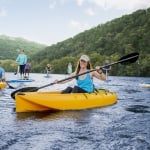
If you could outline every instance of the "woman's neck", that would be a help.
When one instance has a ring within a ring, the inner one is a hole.
[[[87,68],[83,67],[82,69],[81,67],[79,72],[83,72],[87,71]]]

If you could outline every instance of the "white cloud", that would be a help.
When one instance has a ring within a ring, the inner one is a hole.
[[[150,1],[148,0],[134,0],[130,2],[129,8],[132,10],[145,9],[149,7],[150,7]]]
[[[89,2],[95,4],[95,5],[104,9],[109,9],[111,8],[121,10],[125,10],[134,11],[138,9],[146,8],[150,7],[150,0],[89,0]]]
[[[76,0],[78,6],[82,6],[83,2],[87,0]]]
[[[7,16],[7,13],[6,9],[2,8],[0,10],[0,17],[4,17]]]
[[[90,8],[86,10],[86,14],[88,14],[90,16],[94,16],[95,14],[94,10],[91,8]]]
[[[74,20],[71,20],[69,24],[70,27],[76,30],[81,31],[85,30],[85,29],[89,28],[89,25],[86,23],[82,23],[78,21]]]
[[[57,3],[55,2],[57,1],[50,1],[49,3],[49,7],[50,9],[54,9],[55,8]]]
[[[60,0],[60,3],[64,5],[65,4],[71,0]]]
[[[94,6],[99,7],[105,10],[112,9],[123,10],[134,11],[138,9],[144,9],[150,7],[150,0],[75,0],[78,6],[83,6],[83,4],[86,4]],[[49,0],[49,8],[54,9],[52,8],[56,7],[56,2],[59,2],[55,0]],[[66,4],[70,1],[68,0],[60,0],[58,1],[62,4]],[[94,13],[95,12],[91,9],[90,8],[87,12],[90,16],[90,14],[93,15]]]
[[[80,23],[78,21],[72,20],[70,22],[71,27],[72,27],[76,28],[80,26]]]

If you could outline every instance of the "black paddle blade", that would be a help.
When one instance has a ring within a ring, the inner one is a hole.
[[[12,86],[8,85],[10,89],[16,89]]]
[[[9,88],[11,89],[15,89],[16,88],[12,86],[7,82],[6,82]]]
[[[136,62],[139,57],[139,53],[135,52],[136,53],[132,53],[125,56],[119,59],[119,63],[123,64],[124,65],[125,65]]]
[[[11,94],[11,98],[15,99],[15,94],[19,92],[34,92],[38,90],[38,88],[36,87],[26,87],[19,89],[12,92]]]

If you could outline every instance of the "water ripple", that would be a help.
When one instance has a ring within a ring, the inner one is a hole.
[[[131,112],[138,113],[150,113],[150,107],[149,106],[139,105],[132,105],[128,107],[127,106],[126,110]]]
[[[105,88],[109,90],[117,93],[118,97],[118,102],[114,105],[107,107],[100,108],[87,110],[77,111],[65,111],[49,112],[51,111],[36,113],[38,112],[26,113],[15,113],[15,102],[10,96],[11,92],[17,89],[11,89],[7,88],[3,90],[0,90],[0,150],[6,150],[4,149],[13,150],[34,150],[32,149],[41,150],[73,150],[77,149],[82,150],[142,150],[150,150],[150,114],[150,103],[149,99],[150,95],[150,89],[141,87],[139,85],[140,82],[146,82],[150,80],[150,78],[122,77],[108,77],[111,81],[107,83],[105,82],[96,82],[97,87]],[[19,84],[21,83],[12,83],[10,84],[16,88],[34,86],[38,87],[52,83],[56,79],[60,80],[67,76],[63,75],[58,75],[52,74],[50,78],[44,78],[44,74],[31,74],[31,76],[35,81],[35,82]],[[41,91],[45,91],[60,90],[66,87],[69,84],[64,84],[60,85],[56,85],[41,89]],[[11,79],[14,78],[12,73],[6,73],[7,77]]]

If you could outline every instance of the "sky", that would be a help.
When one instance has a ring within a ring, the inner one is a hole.
[[[50,45],[55,44],[62,41],[72,37],[91,28],[95,27],[100,24],[103,24],[114,19],[122,16],[128,14],[130,14],[139,9],[145,9],[150,7],[150,0],[0,0],[0,35],[6,35],[12,37],[20,37],[25,39],[43,44]]]

